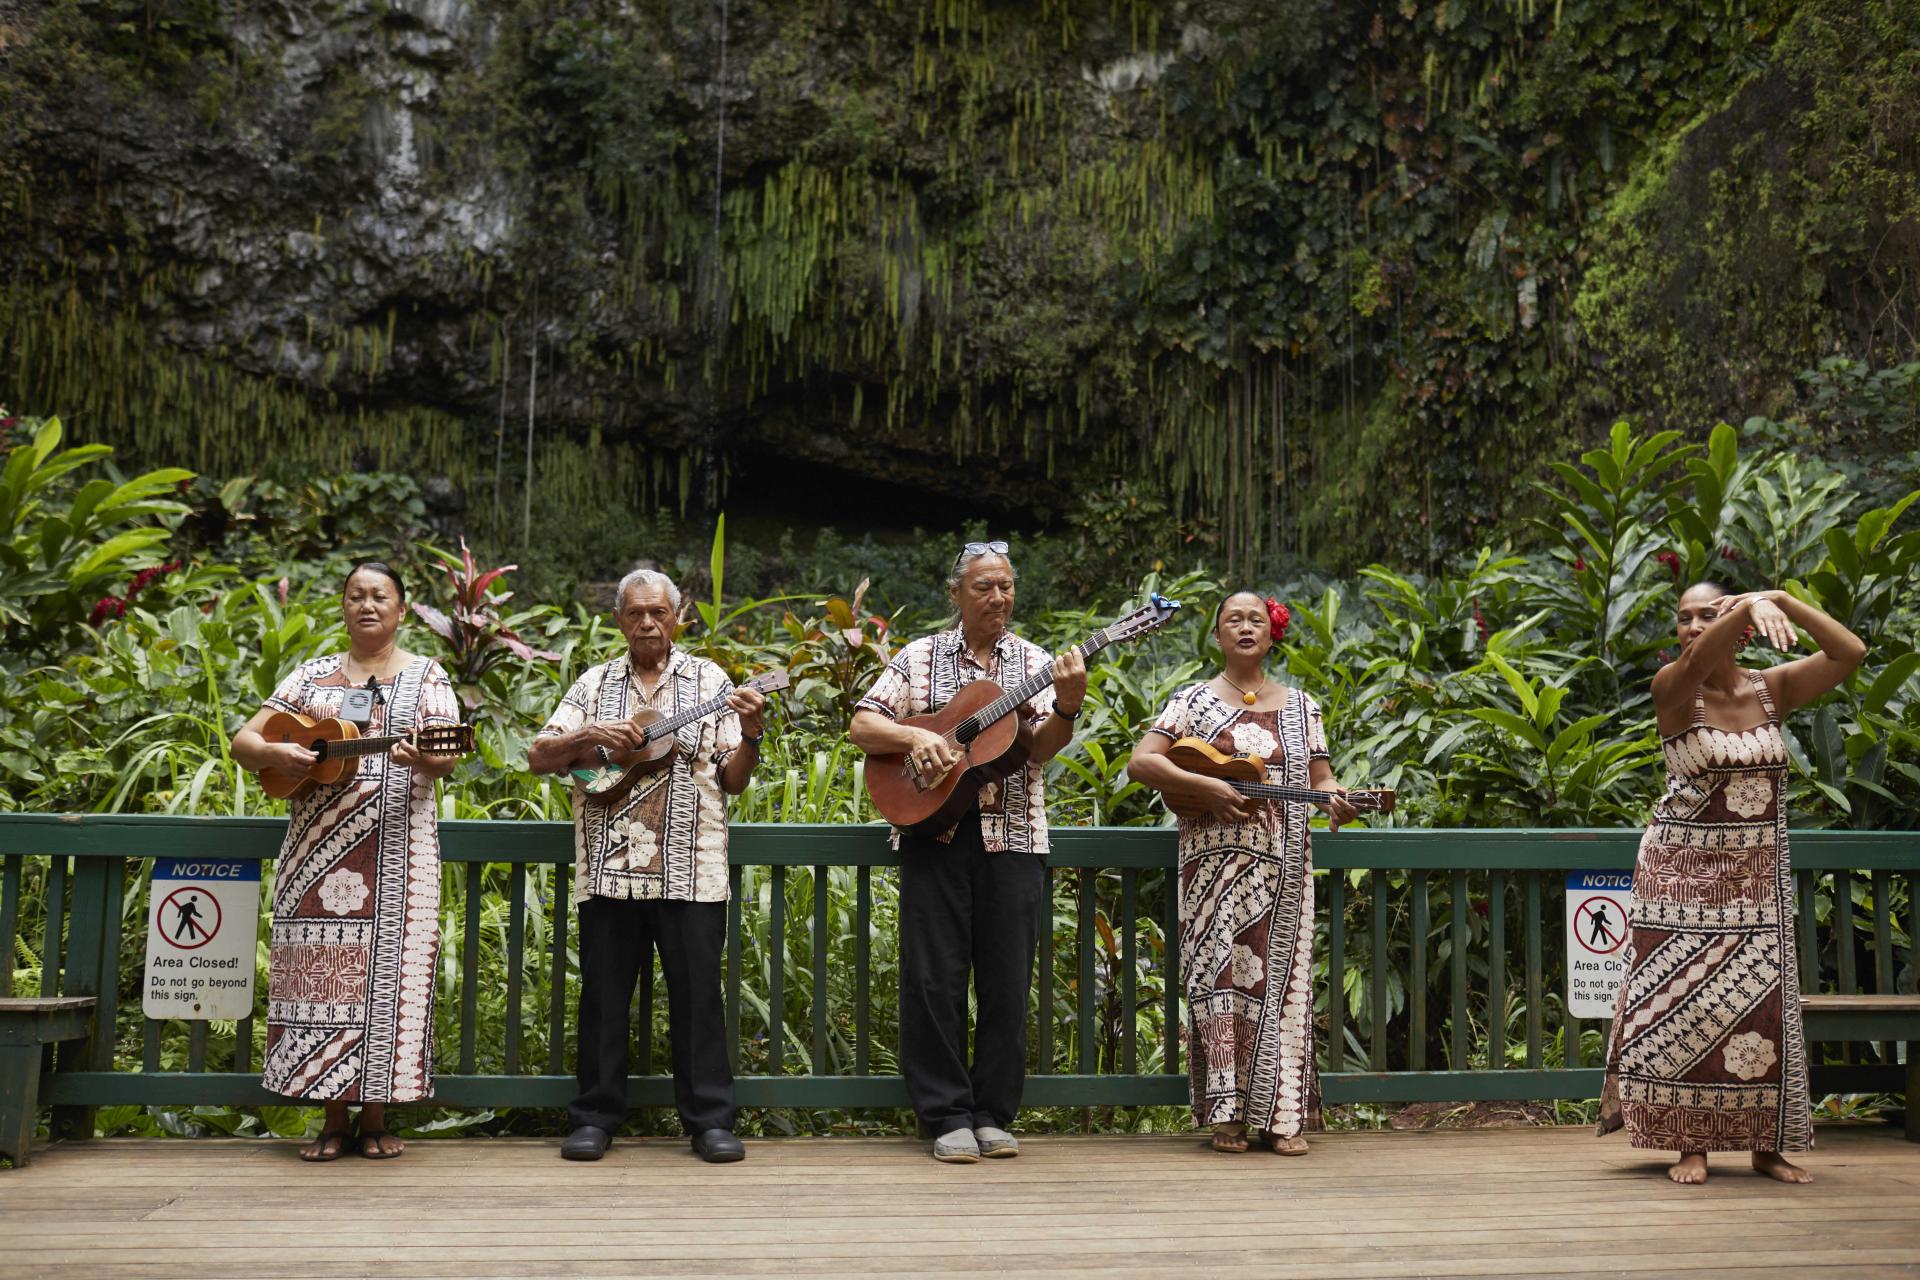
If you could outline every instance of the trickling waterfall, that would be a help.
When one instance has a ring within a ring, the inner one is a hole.
[[[719,54],[716,90],[719,106],[717,121],[712,210],[712,242],[709,267],[712,295],[712,331],[718,348],[709,364],[708,385],[710,403],[706,421],[703,466],[703,487],[707,508],[717,507],[719,499],[716,457],[716,425],[714,419],[719,401],[718,388],[713,384],[724,366],[722,358],[725,340],[724,288],[725,275],[722,260],[722,192],[726,130],[726,85],[730,0],[721,0]]]

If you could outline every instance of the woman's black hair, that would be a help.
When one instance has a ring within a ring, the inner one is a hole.
[[[346,576],[345,582],[349,583],[354,575],[362,571],[368,571],[385,576],[393,583],[400,600],[404,603],[406,599],[406,588],[397,571],[384,562],[370,560],[356,563]],[[343,595],[346,588],[343,582]]]
[[[1716,581],[1708,579],[1703,579],[1682,588],[1676,598],[1681,597],[1701,588],[1711,588],[1721,596],[1725,596],[1731,593],[1728,588]]]

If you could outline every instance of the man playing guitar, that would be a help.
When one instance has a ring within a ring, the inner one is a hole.
[[[1042,765],[1067,745],[1086,693],[1086,666],[1077,649],[1054,657],[1008,630],[1015,600],[1015,574],[1005,542],[968,542],[956,558],[948,582],[958,626],[904,646],[858,705],[848,736],[868,756],[905,756],[920,775],[937,778],[961,762],[962,750],[946,737],[898,721],[938,711],[966,684],[989,678],[1008,690],[1051,666],[1053,683],[1015,710],[1033,732],[1024,764],[979,791],[978,804],[951,830],[936,836],[895,831],[900,857],[902,1069],[921,1127],[935,1138],[934,1158],[958,1164],[1019,1153],[1011,1127],[1024,1089],[1028,1000],[1044,892],[1047,834]],[[972,1065],[965,1060],[968,974],[972,975],[978,1010]]]

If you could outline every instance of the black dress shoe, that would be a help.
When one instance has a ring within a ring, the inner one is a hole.
[[[564,1139],[560,1149],[562,1157],[569,1160],[588,1161],[600,1159],[608,1148],[611,1140],[610,1135],[603,1129],[589,1125],[578,1127]]]
[[[705,1161],[711,1163],[737,1162],[745,1158],[744,1146],[736,1135],[727,1129],[713,1128],[694,1135],[691,1140],[692,1149]]]

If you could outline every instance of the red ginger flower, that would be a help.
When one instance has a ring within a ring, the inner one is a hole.
[[[1681,564],[1678,555],[1671,551],[1660,551],[1655,554],[1655,560],[1667,566],[1673,578],[1677,581],[1681,572]]]
[[[1268,596],[1265,603],[1270,622],[1270,637],[1277,644],[1283,641],[1290,623],[1290,611],[1285,605]]]

